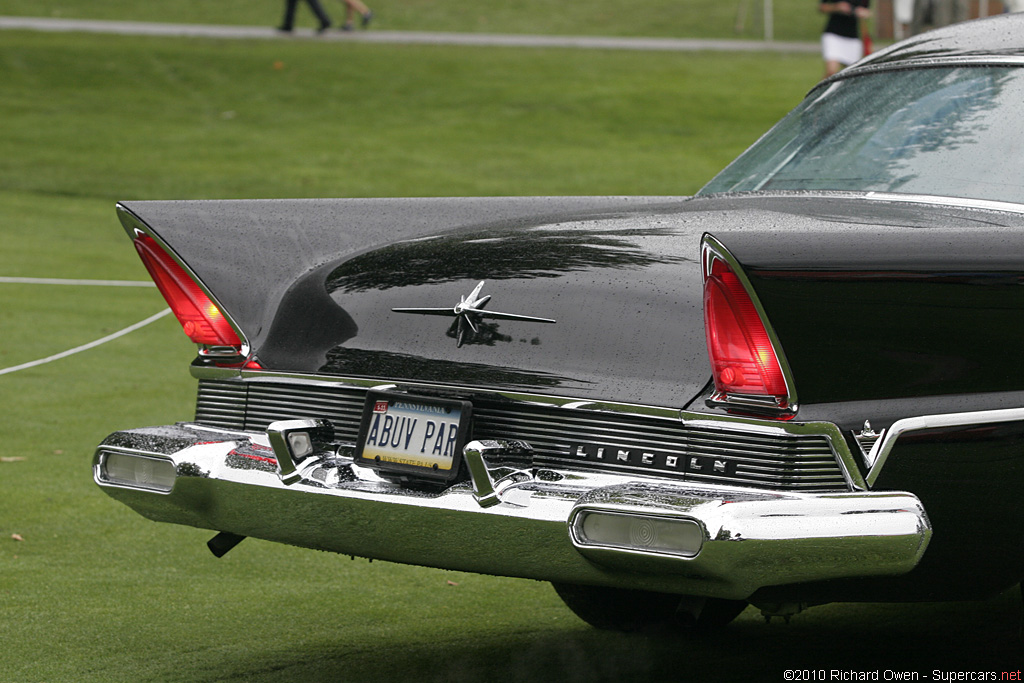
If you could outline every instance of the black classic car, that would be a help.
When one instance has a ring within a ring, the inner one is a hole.
[[[394,562],[550,581],[571,610],[598,628],[715,627],[752,603],[770,617],[833,601],[909,601],[983,598],[1015,586],[1024,575],[1024,352],[1024,16],[1007,15],[930,32],[881,51],[816,86],[797,108],[693,197],[573,197],[123,202],[116,211],[144,263],[199,352],[190,369],[199,386],[191,421],[115,432],[97,448],[92,472],[101,489],[151,519],[215,530],[209,546],[218,557],[246,537]]]

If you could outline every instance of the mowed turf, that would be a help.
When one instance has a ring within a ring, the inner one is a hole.
[[[375,12],[372,30],[460,31],[473,32],[760,39],[764,37],[764,0],[645,0],[628,4],[608,0],[366,0]],[[266,26],[280,25],[283,14],[284,0],[175,0],[171,2],[141,2],[134,0],[0,0],[0,15]],[[777,40],[795,41],[817,40],[825,21],[814,3],[807,0],[772,0],[774,35]],[[337,26],[345,17],[341,0],[321,0],[324,7]],[[315,27],[318,21],[303,2],[295,16],[299,27]]]
[[[693,192],[801,98],[818,76],[817,61],[806,56],[464,48],[297,42],[192,41],[78,36],[44,36],[5,31],[1,48],[3,127],[0,133],[0,189],[57,195],[122,199],[150,198],[508,194],[683,194]]]
[[[505,194],[689,194],[787,110],[819,76],[814,57],[434,48],[287,42],[225,42],[3,32],[0,40],[0,276],[144,280],[146,275],[113,214],[116,199]],[[90,480],[91,450],[111,430],[191,418],[195,386],[186,369],[195,351],[170,317],[136,332],[62,360],[0,377],[0,681],[482,681],[781,680],[784,670],[819,665],[831,668],[1011,666],[1018,602],[1012,593],[978,605],[821,607],[797,616],[790,625],[766,625],[752,608],[721,636],[700,641],[598,633],[571,616],[546,584],[358,560],[249,540],[218,561],[203,547],[212,532],[151,523],[106,497]],[[72,348],[128,326],[164,308],[155,289],[0,284],[0,369]]]

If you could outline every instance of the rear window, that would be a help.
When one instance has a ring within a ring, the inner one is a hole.
[[[904,70],[863,75],[841,80],[815,92],[698,193],[780,190],[877,191],[1017,202],[1024,202],[1024,71],[1020,67],[959,67]]]

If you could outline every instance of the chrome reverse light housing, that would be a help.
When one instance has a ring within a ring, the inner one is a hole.
[[[603,508],[580,507],[575,510],[569,522],[569,529],[573,544],[582,551],[589,548],[624,551],[643,554],[664,555],[682,558],[692,558],[698,555],[707,537],[707,532],[699,521],[689,517],[631,512]]]
[[[169,458],[143,453],[137,451],[107,446],[99,449],[94,467],[94,478],[97,483],[123,488],[140,489],[152,492],[167,494],[172,492],[177,476],[175,463]]]

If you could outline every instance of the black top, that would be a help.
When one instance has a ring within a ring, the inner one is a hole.
[[[855,14],[830,13],[824,32],[851,38],[859,38],[859,20]],[[847,0],[853,8],[860,7],[869,7],[870,0]]]

